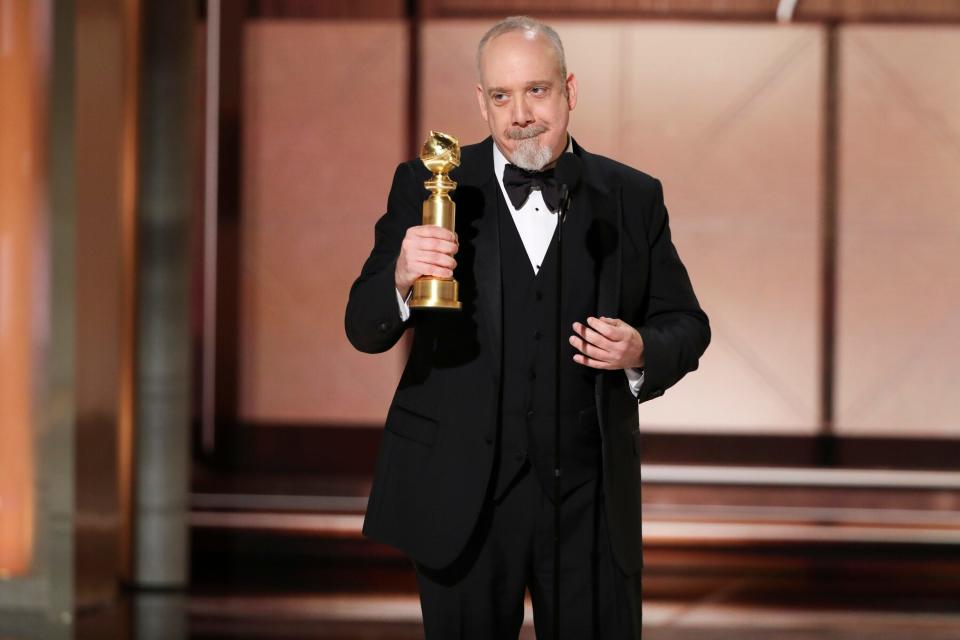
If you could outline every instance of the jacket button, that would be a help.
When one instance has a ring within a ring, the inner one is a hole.
[[[542,291],[538,290],[535,293],[535,299],[538,301],[542,300],[543,296],[543,295]]]
[[[539,329],[534,331],[533,337],[535,340],[539,340],[541,337],[541,332]]]
[[[518,461],[522,461],[525,457],[526,456],[525,452],[521,451],[517,451],[514,455],[515,460]]]
[[[536,377],[536,372],[535,370],[531,370],[529,374],[529,376],[531,380],[535,380],[537,376]]]
[[[384,322],[379,323],[378,327],[377,327],[380,332],[387,332],[387,331],[389,327],[388,323],[384,321]]]
[[[526,418],[529,420],[532,420],[535,414],[536,413],[532,410],[528,410],[526,414]]]
[[[651,398],[656,398],[662,396],[664,392],[663,390],[658,389],[653,391],[652,391],[650,395]]]

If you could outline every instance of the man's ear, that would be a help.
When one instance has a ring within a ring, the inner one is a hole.
[[[577,101],[577,82],[573,73],[569,73],[566,80],[566,90],[568,107],[571,111],[575,108]]]
[[[488,121],[488,117],[484,93],[482,88],[480,84],[477,84],[475,88],[476,90],[476,94],[481,114],[484,121]]]

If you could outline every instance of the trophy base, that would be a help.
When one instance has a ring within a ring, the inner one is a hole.
[[[413,285],[413,294],[408,304],[410,308],[427,309],[437,309],[460,310],[462,306],[458,298],[458,282],[452,278],[446,279],[425,276],[416,280]]]

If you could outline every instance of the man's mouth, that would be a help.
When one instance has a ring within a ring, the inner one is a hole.
[[[521,140],[530,139],[538,136],[545,132],[546,128],[542,126],[520,129],[509,129],[506,136],[514,140]]]

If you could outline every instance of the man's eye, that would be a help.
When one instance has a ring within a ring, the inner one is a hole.
[[[533,87],[530,91],[537,95],[541,95],[545,93],[547,88],[543,87]]]
[[[502,101],[506,98],[505,94],[499,93],[495,94],[493,94],[493,100],[497,102],[501,102]]]

